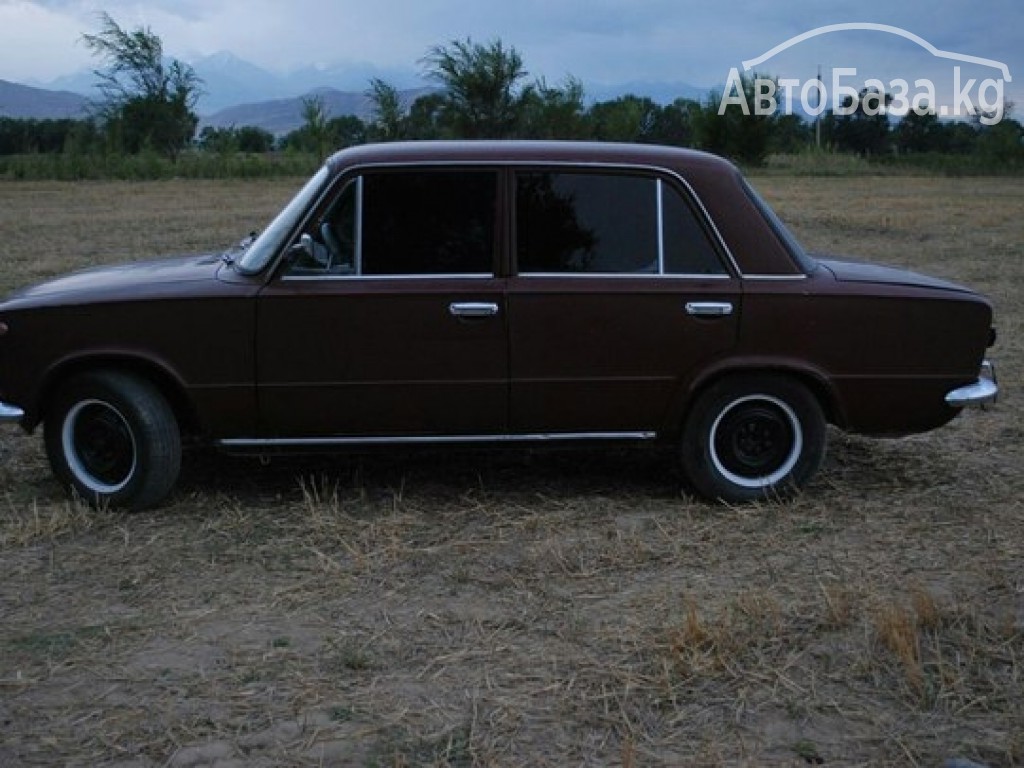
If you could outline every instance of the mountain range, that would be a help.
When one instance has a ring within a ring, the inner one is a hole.
[[[50,90],[30,87],[0,79],[0,117],[23,119],[76,119],[86,116],[89,100],[81,94],[63,90]]]
[[[351,62],[309,67],[285,73],[270,72],[228,52],[221,52],[189,62],[203,83],[197,107],[201,126],[228,127],[257,126],[280,136],[302,125],[302,99],[312,94],[321,96],[330,116],[355,115],[365,119],[369,114],[370,104],[365,94],[372,78],[380,78],[398,87],[407,104],[431,88],[416,72],[409,70],[383,70],[367,63]],[[12,83],[0,80],[0,117],[49,119],[85,116],[90,100],[97,97],[95,73],[81,71],[48,82]],[[648,97],[661,104],[680,98],[705,99],[708,90],[680,82],[635,81],[618,84],[585,84],[588,100],[604,101],[629,93]]]

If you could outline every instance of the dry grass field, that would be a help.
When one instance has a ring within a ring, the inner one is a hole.
[[[93,512],[65,500],[48,472],[39,439],[9,428],[0,431],[0,765],[235,766],[297,765],[410,766],[940,765],[955,756],[993,767],[1024,764],[1024,186],[1019,179],[761,177],[755,183],[810,248],[855,254],[963,281],[989,294],[996,304],[1002,402],[928,435],[882,442],[831,433],[827,462],[814,484],[796,502],[731,508],[700,503],[683,495],[667,451],[445,453],[378,452],[369,455],[276,460],[270,465],[208,453],[189,455],[172,503],[147,513]],[[293,182],[0,183],[0,290],[84,265],[227,245],[262,223],[301,183]]]

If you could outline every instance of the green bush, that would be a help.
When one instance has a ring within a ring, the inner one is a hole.
[[[154,152],[90,154],[71,153],[27,154],[0,156],[0,180],[153,180],[177,178],[211,179],[309,176],[317,166],[317,158],[313,155],[294,152],[261,154],[231,153],[225,154],[189,150],[173,161]]]

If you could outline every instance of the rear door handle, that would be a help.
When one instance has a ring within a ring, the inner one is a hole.
[[[498,304],[486,302],[458,302],[449,304],[449,311],[452,316],[464,318],[472,318],[489,317],[497,315],[499,311]]]
[[[692,316],[711,317],[722,317],[731,315],[733,311],[733,304],[730,302],[686,302],[685,307],[686,313]]]

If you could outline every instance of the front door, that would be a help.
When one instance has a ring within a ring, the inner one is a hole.
[[[507,430],[507,392],[508,370],[506,280],[494,276],[500,240],[497,222],[498,176],[497,172],[435,169],[388,169],[347,179],[327,198],[307,224],[277,276],[263,289],[258,302],[257,376],[262,436],[271,439],[389,438],[501,434]]]

